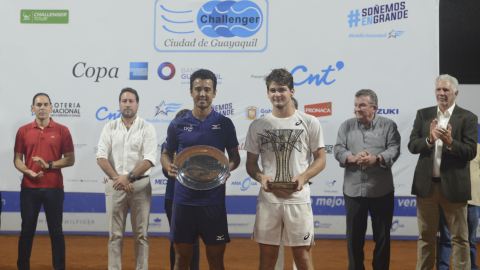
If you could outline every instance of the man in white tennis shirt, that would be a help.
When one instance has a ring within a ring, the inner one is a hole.
[[[274,269],[277,258],[282,236],[283,234],[285,246],[291,246],[295,263],[299,269],[313,269],[311,254],[311,248],[314,243],[313,238],[314,229],[313,224],[313,215],[310,203],[310,190],[308,181],[324,169],[326,164],[322,129],[318,120],[314,117],[298,111],[290,104],[291,98],[295,92],[292,75],[286,69],[275,69],[266,78],[267,94],[273,105],[272,113],[254,121],[250,126],[247,134],[245,150],[248,152],[246,166],[248,174],[263,185],[258,198],[256,219],[252,238],[260,244],[260,269]],[[265,130],[270,130],[274,132],[284,132],[281,130],[297,130],[301,132],[293,147],[288,165],[291,171],[292,181],[298,184],[297,189],[268,189],[268,183],[273,182],[276,171],[276,156]],[[263,172],[259,169],[258,160],[260,152]],[[310,164],[312,154],[314,161]]]

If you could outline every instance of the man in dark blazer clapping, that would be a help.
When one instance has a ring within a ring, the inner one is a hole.
[[[467,202],[471,197],[471,188],[469,162],[476,156],[478,132],[477,128],[478,120],[477,116],[467,110],[461,108],[454,103],[458,93],[458,80],[447,74],[439,76],[436,80],[435,94],[438,106],[431,107],[418,110],[408,146],[409,150],[412,154],[420,154],[414,175],[412,190],[412,194],[417,196],[417,215],[419,231],[417,270],[424,269],[433,270],[435,259],[435,237],[438,230],[439,218],[439,208],[443,209],[452,238],[452,269],[470,269],[468,233],[467,216]]]

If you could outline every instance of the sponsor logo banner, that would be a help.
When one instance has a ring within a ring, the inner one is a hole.
[[[406,1],[391,3],[380,5],[376,5],[372,7],[368,7],[361,9],[361,19],[359,9],[354,10],[350,10],[348,17],[348,22],[349,28],[362,26],[366,26],[374,24],[386,23],[388,22],[405,19],[408,19],[409,12],[406,8]]]
[[[68,24],[69,20],[69,10],[21,10],[21,18],[20,22],[24,24]]]
[[[74,144],[74,148],[77,149],[81,149],[87,146],[87,144]]]
[[[245,144],[243,141],[242,143],[238,145],[238,149],[239,151],[244,150],[245,150]]]
[[[52,111],[50,115],[52,117],[79,117],[81,116],[80,109],[81,108],[80,103],[74,103],[76,102],[70,103],[64,102],[58,103],[60,102],[54,102],[56,103],[52,103],[53,107]]]
[[[176,70],[174,65],[168,62],[163,62],[165,63],[160,64],[157,71],[159,77],[163,80],[169,80],[173,78],[176,72]],[[166,75],[164,71],[166,68],[169,69],[170,69],[170,73],[166,73],[169,75]]]
[[[168,181],[168,179],[155,179],[154,182],[155,185],[167,185]]]
[[[260,118],[272,112],[272,109],[259,109],[258,107],[254,106],[250,106],[245,108],[245,116],[247,120],[255,120],[256,118]]]
[[[327,180],[326,179],[325,184],[327,188],[328,189],[324,189],[325,194],[326,193],[337,194],[340,192],[338,190],[334,190],[334,187],[337,182],[336,180]]]
[[[201,68],[181,68],[181,84],[187,84],[190,90],[190,75]],[[217,88],[218,86],[218,85],[222,84],[222,74],[218,73],[215,74],[215,75],[217,79]]]
[[[233,186],[239,186],[241,190],[242,191],[246,191],[251,186],[256,186],[260,187],[260,183],[259,183],[251,178],[249,177],[248,177],[242,181],[232,181],[231,184]]]
[[[330,79],[336,75],[337,71],[341,71],[345,67],[345,63],[342,61],[337,61],[335,64],[336,69],[330,65],[325,69],[319,70],[322,72],[322,76],[317,71],[313,72],[318,74],[310,73],[304,80],[299,82],[295,79],[294,86],[302,85],[306,83],[310,85],[313,83],[317,86],[323,85],[328,86],[335,82],[337,79]],[[294,78],[305,78],[309,72],[307,67],[303,65],[298,65],[291,70],[291,73]],[[329,77],[328,77],[332,72],[336,72]],[[299,74],[294,75],[297,71]]]
[[[402,36],[405,31],[396,31],[394,29],[387,33],[383,32],[377,33],[357,33],[353,34],[353,33],[348,36],[350,38],[389,38],[387,39],[393,38],[397,39],[395,38]]]
[[[109,68],[105,67],[92,67],[94,66],[86,67],[88,66],[86,62],[78,62],[73,66],[72,73],[74,77],[79,78],[85,77],[88,78],[95,78],[95,82],[99,82],[103,77],[104,79],[107,75],[109,78],[118,78],[118,74],[119,68],[117,67],[113,67]]]
[[[234,114],[234,110],[233,103],[224,103],[226,104],[212,105],[212,109],[218,113],[219,113],[225,116],[233,116]]]
[[[305,105],[305,113],[309,114],[315,117],[321,117],[328,116],[332,115],[332,102],[325,102],[327,103],[322,103],[307,105]]]
[[[162,52],[259,52],[266,50],[268,43],[268,0],[219,1],[195,2],[189,1],[157,0],[155,4],[154,46],[157,51]]]
[[[66,179],[66,182],[84,183],[97,183],[102,182],[97,179]]]
[[[167,103],[163,100],[158,106],[155,106],[155,111],[154,118],[153,118],[146,119],[147,122],[154,123],[170,123],[173,119],[175,115],[175,114],[181,107],[183,103]],[[155,117],[159,116],[163,118],[161,119],[155,118]],[[167,117],[170,119],[165,119],[165,117]]]
[[[109,119],[107,120],[114,120],[120,117],[121,117],[121,113],[118,109],[115,113],[113,110],[109,111],[110,110],[106,107],[102,107],[97,110],[95,115],[97,120],[102,121]]]
[[[148,80],[148,62],[131,62],[130,65],[130,75],[129,79],[132,80]]]
[[[377,112],[377,114],[399,114],[399,109],[378,109]]]
[[[155,217],[153,220],[153,222],[149,222],[149,227],[161,227],[162,225],[161,220],[162,222],[162,219],[158,217]],[[152,217],[151,218],[152,220]]]

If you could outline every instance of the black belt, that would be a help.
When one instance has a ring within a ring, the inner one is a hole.
[[[432,182],[439,183],[441,183],[441,178],[439,177],[432,177]]]

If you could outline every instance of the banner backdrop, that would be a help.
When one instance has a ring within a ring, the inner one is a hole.
[[[351,1],[279,1],[257,0],[229,1],[187,1],[159,0],[155,1],[86,1],[78,2],[50,1],[46,4],[35,1],[0,1],[0,89],[4,102],[0,109],[4,116],[0,152],[7,160],[0,165],[3,176],[0,180],[0,190],[19,193],[22,176],[11,163],[16,132],[18,128],[34,120],[30,107],[34,93],[45,92],[50,95],[53,105],[52,118],[70,129],[75,147],[76,164],[63,170],[65,191],[91,194],[104,192],[105,175],[96,163],[95,153],[101,131],[106,123],[120,117],[118,95],[122,88],[131,87],[139,91],[140,101],[138,115],[155,125],[158,138],[158,150],[165,139],[167,126],[179,110],[194,108],[189,92],[189,78],[191,73],[200,68],[210,69],[217,75],[218,83],[213,109],[231,118],[236,127],[242,161],[227,183],[227,196],[258,196],[260,185],[249,177],[245,170],[246,153],[244,149],[246,133],[251,122],[271,112],[272,106],[266,94],[264,76],[275,68],[286,68],[293,74],[299,110],[316,116],[323,127],[327,157],[327,168],[312,180],[311,196],[343,200],[343,173],[332,153],[340,123],[353,116],[354,92],[365,88],[375,90],[379,99],[378,114],[392,119],[397,123],[402,139],[401,156],[393,167],[396,196],[410,196],[413,173],[418,157],[409,153],[407,144],[417,109],[434,105],[434,80],[438,73],[438,0],[387,2],[380,5],[374,0]],[[164,194],[166,181],[158,161],[151,174],[153,194]],[[85,200],[80,193],[75,200]],[[329,231],[315,234],[335,234]],[[106,231],[103,227],[92,231]]]

